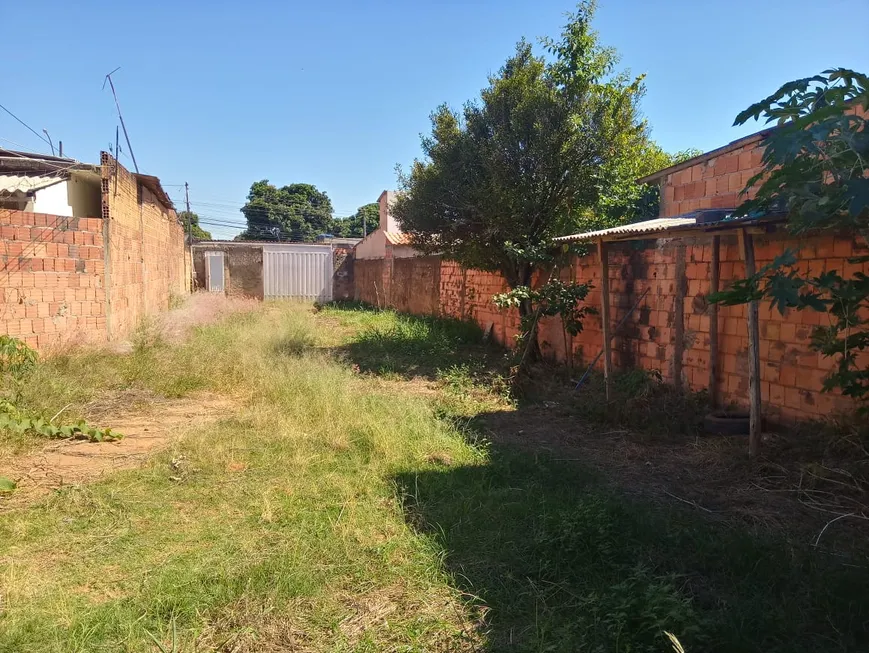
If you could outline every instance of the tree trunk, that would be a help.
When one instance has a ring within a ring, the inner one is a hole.
[[[520,329],[524,337],[522,343],[521,350],[517,352],[520,357],[519,362],[520,369],[525,371],[530,364],[537,361],[542,357],[537,337],[538,328],[538,317],[536,309],[531,300],[524,300],[519,303],[518,310],[520,321]],[[501,271],[511,290],[523,286],[531,287],[535,267],[529,263],[516,263]]]
[[[524,300],[519,306],[520,324],[529,324],[528,331],[523,340],[520,362],[520,367],[524,367],[529,364],[538,361],[541,357],[541,352],[537,336],[538,332],[538,317],[536,309],[530,300]]]

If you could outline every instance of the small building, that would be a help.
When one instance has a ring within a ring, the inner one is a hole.
[[[272,241],[199,241],[192,245],[193,257],[194,287],[201,290],[260,299],[304,299],[322,302],[353,298],[353,264],[352,247],[327,243],[284,243]]]
[[[418,256],[419,252],[410,247],[408,238],[401,230],[390,209],[395,199],[395,191],[388,191],[384,190],[378,199],[379,209],[379,227],[359,243],[356,248],[356,259],[366,259],[403,258]]]

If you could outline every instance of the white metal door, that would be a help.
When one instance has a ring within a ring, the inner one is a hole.
[[[273,298],[283,299],[294,298],[312,300],[323,302],[332,300],[333,258],[331,245],[286,244],[288,245],[263,245],[264,295],[266,299]]]
[[[220,251],[205,251],[206,272],[206,278],[207,290],[211,292],[219,292],[221,293],[225,291],[224,269],[224,252]]]

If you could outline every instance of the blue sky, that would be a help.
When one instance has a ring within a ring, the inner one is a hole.
[[[120,65],[114,77],[134,151],[142,172],[160,176],[174,200],[183,196],[179,184],[189,181],[193,207],[205,221],[244,224],[239,209],[252,182],[264,178],[279,184],[311,182],[329,194],[338,215],[346,215],[395,185],[395,164],[408,165],[419,152],[419,134],[428,130],[428,114],[443,101],[457,108],[485,85],[487,74],[498,69],[518,39],[557,34],[573,4],[565,0],[501,0],[257,2],[84,2],[39,2],[28,14],[26,27],[4,31],[5,67],[0,102],[39,132],[45,127],[70,157],[94,162],[114,138],[117,119],[110,92],[101,88],[105,74]],[[603,42],[620,50],[623,65],[635,73],[645,73],[648,90],[642,106],[656,140],[668,150],[715,148],[760,127],[731,128],[734,114],[786,81],[836,66],[869,70],[865,36],[869,18],[869,0],[813,0],[601,0],[595,24]],[[0,146],[46,152],[47,145],[0,111]],[[206,225],[218,237],[231,237],[238,229]]]

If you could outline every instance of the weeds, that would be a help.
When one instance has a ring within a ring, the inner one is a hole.
[[[597,423],[626,427],[652,436],[699,435],[702,431],[704,415],[709,412],[709,403],[705,392],[684,391],[662,381],[660,373],[636,369],[615,374],[613,381],[613,396],[611,401],[607,401],[602,374],[593,373],[588,380],[574,392],[560,393],[569,411],[581,419]]]
[[[0,651],[153,651],[171,637],[176,650],[439,651],[667,651],[672,645],[663,631],[673,632],[689,651],[862,651],[869,645],[865,624],[869,573],[858,559],[846,567],[814,550],[643,499],[621,495],[597,472],[543,453],[481,440],[473,421],[483,411],[515,416],[524,406],[491,389],[504,359],[464,326],[425,319],[419,322],[389,312],[327,306],[315,315],[303,306],[274,304],[196,329],[182,344],[148,339],[127,355],[78,351],[47,359],[31,371],[42,389],[24,388],[27,406],[58,407],[71,403],[75,414],[106,390],[183,394],[199,388],[236,396],[240,408],[206,428],[186,431],[172,449],[153,457],[142,468],[115,473],[91,485],[67,488],[39,506],[6,511],[0,523],[0,591],[4,597]],[[617,385],[634,407],[581,408],[586,411],[620,410],[620,419],[647,420],[678,406],[655,379],[626,378]],[[384,366],[395,379],[387,384],[375,375]]]

